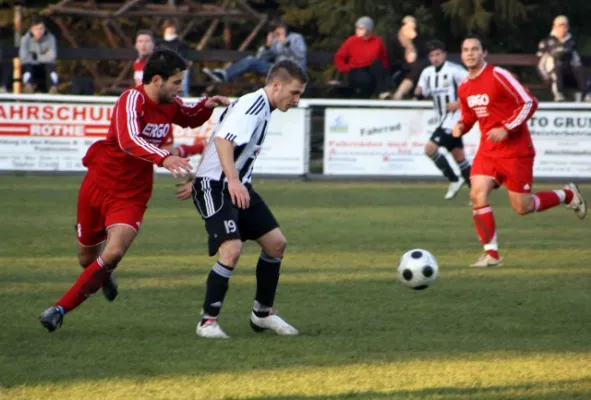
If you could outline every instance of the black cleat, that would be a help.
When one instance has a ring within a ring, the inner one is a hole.
[[[63,323],[63,315],[58,307],[53,306],[43,312],[39,318],[41,323],[49,332],[53,332],[59,327],[61,327]]]
[[[114,277],[112,273],[107,282],[103,285],[102,290],[104,295],[107,300],[111,302],[114,301],[118,294],[118,286]]]

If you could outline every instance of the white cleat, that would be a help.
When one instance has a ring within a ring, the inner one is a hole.
[[[480,268],[495,267],[499,267],[503,265],[502,262],[502,257],[498,259],[495,258],[486,253],[483,253],[476,262],[470,265],[470,267]]]
[[[221,328],[218,323],[215,319],[209,319],[204,323],[202,325],[202,321],[199,322],[196,329],[196,334],[201,337],[207,338],[218,339],[228,339],[230,338]]]
[[[281,336],[292,336],[300,334],[297,329],[290,325],[280,317],[272,313],[269,316],[260,318],[261,317],[257,317],[253,312],[251,313],[250,324],[251,328],[256,332],[261,332],[265,330],[271,330],[275,332]]]
[[[587,211],[587,204],[578,188],[578,186],[574,183],[570,183],[564,187],[573,192],[573,198],[571,202],[567,206],[567,208],[573,209],[578,218],[583,219],[586,217]]]
[[[444,197],[444,199],[449,200],[455,197],[460,190],[463,185],[464,185],[465,181],[462,177],[459,177],[458,181],[456,182],[450,182],[447,193]]]

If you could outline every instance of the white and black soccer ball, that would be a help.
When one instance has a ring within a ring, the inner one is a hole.
[[[421,290],[425,289],[434,283],[438,275],[439,269],[436,259],[431,253],[423,249],[414,249],[407,252],[400,258],[398,266],[398,272],[400,280],[407,286],[415,290]]]

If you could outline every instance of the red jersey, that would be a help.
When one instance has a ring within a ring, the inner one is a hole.
[[[134,81],[136,86],[142,84],[143,76],[143,69],[147,62],[147,59],[137,59],[133,64],[134,77]]]
[[[478,120],[481,133],[480,143],[478,153],[488,157],[501,158],[509,158],[529,156],[534,156],[535,152],[527,122],[537,109],[538,101],[528,90],[517,81],[514,76],[503,68],[486,65],[474,79],[469,77],[462,82],[458,89],[458,96],[460,101],[461,117],[460,122],[465,124],[464,132],[468,132]],[[505,140],[497,143],[489,141],[486,134],[492,129],[501,127],[507,130],[508,134]]]
[[[82,160],[83,165],[88,168],[87,177],[92,180],[95,184],[115,198],[127,199],[132,198],[147,202],[151,194],[153,181],[154,164],[161,166],[165,158],[171,154],[160,147],[172,145],[172,123],[184,127],[197,127],[209,120],[213,110],[204,106],[207,99],[203,99],[193,106],[184,105],[179,97],[175,102],[167,104],[153,102],[145,93],[143,85],[125,91],[115,103],[112,119],[106,139],[93,143]]]
[[[345,73],[354,68],[362,68],[371,66],[375,60],[379,60],[387,71],[390,67],[384,44],[379,36],[372,35],[367,38],[362,38],[355,35],[348,37],[335,54],[334,59],[335,66],[340,73]]]

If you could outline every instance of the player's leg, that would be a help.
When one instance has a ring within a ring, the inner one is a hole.
[[[262,250],[256,268],[257,287],[250,322],[251,327],[257,332],[269,329],[280,335],[297,335],[298,331],[273,312],[273,307],[279,280],[281,263],[287,246],[287,240],[281,231],[273,214],[256,191],[250,190],[250,207],[246,210],[241,211],[239,222],[243,238],[250,240],[256,240]]]
[[[112,227],[108,230],[107,237],[107,241],[103,250],[99,256],[91,263],[86,267],[72,287],[56,302],[54,306],[44,312],[40,318],[41,323],[51,332],[61,325],[64,315],[68,312],[76,308],[99,289],[109,278],[112,272],[116,267],[135,238],[138,233],[131,226],[125,225],[117,225]]]
[[[93,263],[92,262],[96,260],[100,254],[103,248],[103,243],[93,246],[86,246],[79,243],[78,250],[78,259],[80,266],[84,269]],[[103,294],[107,300],[112,302],[117,297],[118,293],[118,286],[114,277],[114,274],[111,274],[109,278],[102,287]]]
[[[238,219],[239,213],[237,208],[233,206],[230,196],[222,183],[212,181],[206,178],[197,178],[193,185],[193,201],[205,224],[208,235],[208,248],[210,257],[218,253],[218,259],[209,272],[206,282],[206,291],[202,308],[202,317],[197,325],[196,332],[198,336],[209,338],[225,338],[229,337],[220,327],[217,321],[229,286],[229,281],[240,257],[242,244]]]
[[[515,212],[520,215],[524,215],[535,212],[541,212],[560,205],[565,204],[581,219],[585,218],[587,211],[586,203],[576,184],[570,183],[562,189],[547,191],[541,191],[532,195],[531,192],[533,184],[533,158],[520,158],[505,162],[504,166],[507,177],[506,185],[509,192],[509,199],[512,207]]]
[[[477,156],[474,160],[471,173],[471,183],[470,196],[472,204],[474,225],[480,241],[484,249],[484,253],[471,267],[480,267],[497,266],[501,265],[501,259],[498,250],[496,227],[493,211],[490,205],[489,200],[490,193],[499,185],[501,180],[496,171],[493,160]]]
[[[453,147],[452,147],[450,151],[461,172],[462,177],[469,187],[471,185],[470,181],[471,167],[469,162],[466,158],[461,138],[453,138],[461,143]]]
[[[446,134],[444,130],[438,127],[433,133],[430,139],[425,146],[425,154],[433,161],[436,166],[449,181],[450,182],[447,193],[444,197],[446,199],[450,199],[454,197],[461,187],[464,181],[457,176],[451,167],[446,156],[439,151],[439,146],[444,143]]]

